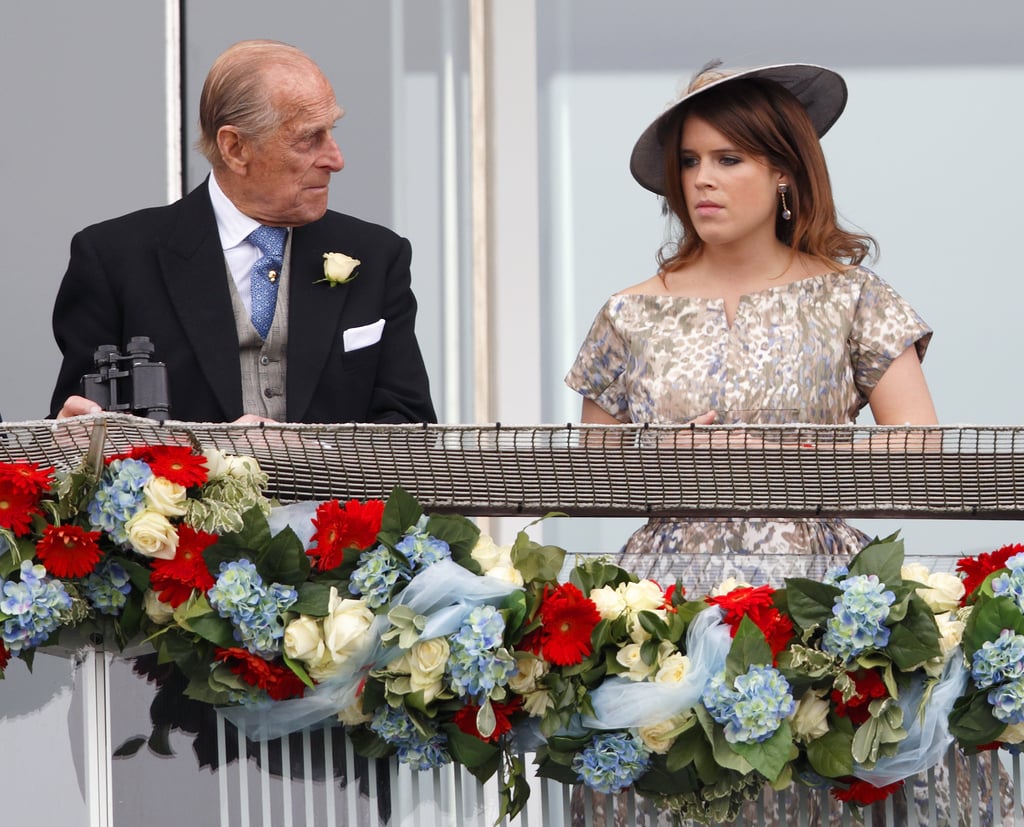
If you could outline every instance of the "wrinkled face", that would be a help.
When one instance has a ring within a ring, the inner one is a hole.
[[[787,182],[785,176],[769,167],[763,158],[742,150],[705,120],[697,116],[690,116],[684,122],[681,134],[680,161],[683,194],[689,216],[698,235],[706,245],[730,244],[760,238],[774,239],[776,218],[779,202],[778,184]]]
[[[299,226],[319,219],[326,213],[330,176],[344,167],[344,159],[332,133],[337,121],[343,113],[337,103],[330,83],[313,64],[305,68],[283,67],[274,70],[267,79],[272,85],[274,106],[287,115],[281,126],[267,138],[247,143],[248,162],[245,173],[239,180],[238,206],[243,212],[264,224],[275,226]]]

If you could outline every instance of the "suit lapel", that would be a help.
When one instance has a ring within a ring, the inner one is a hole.
[[[337,241],[324,231],[324,223],[322,219],[312,224],[295,228],[293,233],[289,275],[289,308],[287,362],[287,410],[290,421],[302,421],[335,343],[342,310],[349,290],[315,282],[323,278],[323,254],[336,248]]]
[[[238,344],[223,252],[207,187],[205,182],[182,199],[179,223],[165,245],[158,249],[158,256],[173,310],[177,315],[206,380],[212,388],[227,418],[232,418],[241,408],[242,396]]]

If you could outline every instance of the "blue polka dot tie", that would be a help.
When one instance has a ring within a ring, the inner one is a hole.
[[[262,254],[252,267],[250,278],[251,300],[251,321],[263,339],[267,338],[274,315],[278,285],[287,234],[287,228],[261,226],[247,236],[247,240],[259,248]]]

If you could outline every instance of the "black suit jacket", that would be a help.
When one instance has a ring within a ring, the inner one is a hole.
[[[95,370],[93,356],[98,345],[115,344],[123,351],[132,336],[148,336],[155,345],[154,359],[167,364],[172,419],[188,421],[229,422],[243,414],[239,354],[225,262],[206,182],[174,204],[140,211],[88,227],[72,238],[70,261],[55,302],[52,328],[64,358],[51,402],[51,415],[56,415],[67,396],[81,393],[80,377]],[[290,263],[286,406],[290,422],[436,422],[423,360],[414,332],[416,302],[410,287],[410,244],[386,228],[330,211],[320,221],[293,229]],[[345,286],[322,284],[324,252],[341,252],[361,260],[356,278]],[[345,353],[343,331],[386,320],[380,342]]]

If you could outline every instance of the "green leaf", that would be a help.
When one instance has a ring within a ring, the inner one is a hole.
[[[770,782],[774,782],[781,774],[790,760],[798,756],[798,751],[794,745],[788,720],[783,720],[778,728],[769,739],[759,743],[740,743],[732,744],[732,749],[747,760],[753,768],[762,774]]]
[[[994,717],[991,707],[987,700],[988,690],[976,690],[958,698],[950,716],[950,733],[965,747],[976,747],[996,741],[1005,728],[1005,724]]]
[[[147,739],[143,736],[136,736],[127,740],[114,750],[113,755],[114,758],[121,758],[134,756],[146,743]]]
[[[554,546],[542,546],[530,539],[525,531],[520,531],[511,549],[511,557],[513,564],[521,573],[526,582],[549,583],[556,583],[566,555],[565,549]]]
[[[751,665],[773,665],[773,654],[762,632],[748,616],[744,616],[738,628],[730,648],[726,663],[726,673],[729,679],[746,673]]]
[[[389,744],[378,736],[371,730],[363,726],[348,729],[346,735],[352,744],[354,751],[361,756],[368,758],[385,758],[392,754],[394,750]]]
[[[189,618],[187,624],[189,629],[204,639],[221,648],[231,648],[237,645],[231,623],[213,612]]]
[[[410,528],[415,525],[423,514],[423,510],[418,501],[410,494],[400,487],[395,487],[388,498],[382,515],[381,534],[387,534],[393,545]]]
[[[838,778],[851,775],[853,771],[852,751],[853,747],[853,736],[851,732],[832,728],[821,737],[811,740],[807,745],[806,750],[808,759],[812,767],[818,774],[830,778]]]
[[[442,727],[448,738],[448,748],[453,758],[459,763],[463,765],[481,782],[485,781],[492,777],[499,768],[501,753],[499,747],[464,732],[455,724],[451,723]]]
[[[433,537],[445,541],[449,546],[453,559],[460,563],[465,559],[471,559],[471,553],[475,547],[480,537],[480,529],[468,518],[458,515],[431,514],[426,525],[426,532]]]
[[[967,621],[963,637],[963,645],[966,658],[970,660],[976,651],[982,647],[983,643],[996,640],[1003,629],[1009,629],[1016,634],[1024,634],[1024,616],[1014,601],[1006,597],[991,597],[983,596],[976,604]]]
[[[323,582],[306,582],[297,586],[298,598],[295,604],[291,607],[291,611],[315,617],[325,617],[328,611],[331,587],[338,587],[338,583],[325,581]]]
[[[900,670],[909,671],[925,661],[941,656],[938,628],[933,613],[921,599],[916,597],[908,600],[906,613],[903,620],[890,626],[890,639],[884,650]]]
[[[902,579],[901,572],[904,560],[904,545],[902,540],[895,539],[896,534],[883,540],[875,539],[863,548],[854,558],[848,566],[850,576],[875,574],[881,582],[891,585],[900,583]]]
[[[266,583],[279,583],[284,585],[297,586],[308,581],[311,569],[311,564],[300,540],[290,527],[286,527],[276,535],[260,550],[254,563]]]
[[[834,586],[805,578],[786,578],[786,597],[792,621],[805,632],[819,626],[823,626],[832,615],[832,611],[836,597],[841,594],[841,590]]]

